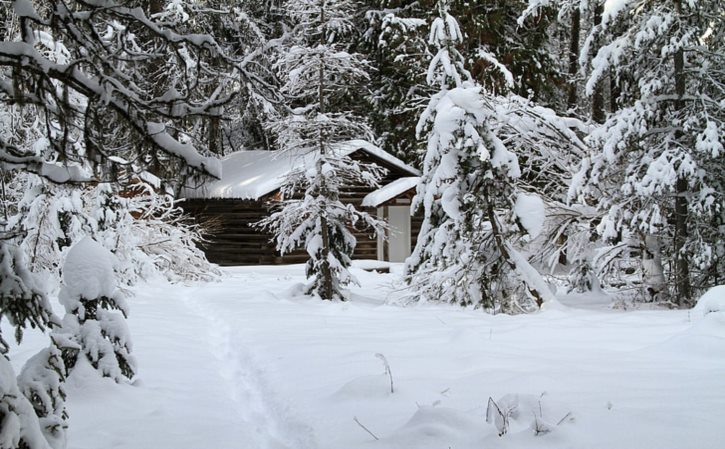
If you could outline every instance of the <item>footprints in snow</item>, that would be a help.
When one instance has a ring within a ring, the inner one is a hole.
[[[250,441],[244,442],[244,447],[253,447],[261,449],[311,449],[315,447],[312,428],[288,415],[288,407],[277,398],[272,390],[265,382],[265,373],[261,370],[239,337],[234,331],[231,322],[220,317],[221,313],[216,313],[210,305],[187,296],[183,301],[196,315],[208,321],[208,339],[211,353],[217,361],[219,374],[226,384],[232,400],[235,404],[241,420],[255,430],[255,435],[250,435],[256,445],[250,446]]]

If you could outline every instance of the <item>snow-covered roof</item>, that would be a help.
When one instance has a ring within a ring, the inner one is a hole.
[[[338,149],[343,153],[347,155],[354,153],[356,151],[361,150],[382,160],[413,175],[419,176],[421,173],[416,169],[379,147],[367,141],[361,140],[351,140],[338,145]]]
[[[406,177],[398,179],[370,193],[363,198],[362,205],[364,207],[376,207],[392,199],[413,188],[415,188],[420,178],[417,175],[412,177]]]
[[[287,175],[298,168],[312,167],[316,159],[316,154],[296,155],[288,152],[249,150],[245,150],[230,154],[221,160],[222,172],[221,179],[208,182],[197,188],[187,188],[182,191],[182,196],[187,198],[258,199],[280,188],[283,184]],[[349,155],[359,150],[363,151],[412,175],[419,175],[418,171],[397,158],[378,147],[368,142],[360,140],[352,140],[339,145],[337,149],[342,155]]]

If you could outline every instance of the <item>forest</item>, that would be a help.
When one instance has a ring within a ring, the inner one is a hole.
[[[715,316],[725,321],[725,170],[725,5],[715,0],[0,0],[0,407],[0,449],[62,449],[73,446],[67,398],[92,371],[114,384],[130,386],[144,368],[134,356],[128,314],[161,281],[183,298],[181,286],[218,283],[242,275],[254,281],[255,266],[230,271],[208,262],[202,248],[215,227],[184,212],[184,189],[222,178],[221,160],[247,150],[275,151],[286,157],[310,157],[313,163],[286,176],[270,214],[256,225],[272,234],[279,254],[302,250],[310,257],[299,273],[278,267],[271,277],[293,276],[302,282],[288,298],[314,299],[342,315],[341,307],[382,288],[353,258],[356,225],[384,235],[388,225],[382,217],[342,202],[346,185],[379,187],[385,169],[356,160],[338,149],[347,142],[365,140],[420,171],[411,208],[423,221],[411,254],[402,264],[389,267],[398,306],[436,307],[466,327],[466,316],[482,316],[496,326],[498,314],[542,322],[547,310],[560,310],[562,297],[607,298],[607,311],[648,311]],[[491,399],[485,414],[501,438],[515,417],[504,401]],[[382,440],[356,418],[357,430],[388,447],[427,447],[418,440]],[[568,408],[552,424],[543,422],[541,395],[533,428],[536,436],[566,422]],[[216,324],[208,306],[191,301],[187,305]],[[307,448],[315,445],[297,440],[278,447]],[[383,361],[393,395],[393,373],[384,354]],[[222,443],[205,447],[267,447],[266,443],[232,446]],[[713,381],[711,387],[724,394],[725,385]],[[722,346],[722,326],[712,334]]]

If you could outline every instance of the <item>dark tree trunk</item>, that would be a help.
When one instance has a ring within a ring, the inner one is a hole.
[[[334,295],[333,280],[333,273],[330,266],[329,257],[331,249],[330,242],[329,227],[327,217],[324,215],[320,217],[322,238],[321,256],[322,260],[320,267],[321,285],[320,295],[323,299],[332,300]],[[318,87],[319,114],[325,114],[324,79],[324,61],[320,60]],[[326,154],[325,137],[320,130],[319,144],[320,158],[318,162],[317,175],[323,179],[322,166],[322,158]],[[325,1],[323,0],[320,9],[320,22],[324,24],[325,18]],[[324,186],[319,196],[330,197]],[[323,31],[320,36],[320,42],[322,46],[325,42],[325,32]],[[321,60],[324,57],[320,55]]]
[[[604,107],[605,103],[603,89],[604,85],[603,80],[599,80],[594,89],[592,97],[592,119],[598,123],[604,123],[605,119],[605,111]],[[603,2],[597,2],[594,11],[594,27],[601,25],[603,10]],[[598,49],[598,44],[593,47]]]
[[[164,4],[164,0],[148,0],[146,4],[147,14],[150,18],[151,15],[159,13],[163,11]]]
[[[209,119],[208,130],[208,147],[210,152],[216,155],[223,156],[220,126],[220,121],[219,117],[212,117]]]
[[[579,65],[578,60],[580,48],[581,10],[576,6],[572,12],[571,23],[570,43],[569,50],[568,86],[567,109],[571,111],[575,109],[578,103],[578,84],[577,77]]]
[[[676,186],[675,209],[675,236],[674,240],[677,302],[680,306],[691,306],[692,296],[688,256],[683,249],[689,236],[688,223],[688,197],[689,189],[687,180],[683,175],[677,178]],[[684,99],[686,91],[686,77],[684,63],[684,51],[680,48],[674,56],[674,67],[675,87],[677,98],[675,105],[676,110],[681,113],[685,108]],[[675,3],[677,12],[681,17],[681,6],[679,1]]]
[[[324,299],[329,300],[333,299],[334,294],[333,283],[333,275],[329,261],[330,243],[328,222],[325,216],[320,217],[321,222],[322,242],[322,248],[321,252],[322,262],[320,266],[321,276],[321,285],[320,296]]]
[[[618,103],[622,92],[620,84],[621,80],[617,80],[614,76],[610,76],[610,111],[613,112],[617,111],[619,108]]]

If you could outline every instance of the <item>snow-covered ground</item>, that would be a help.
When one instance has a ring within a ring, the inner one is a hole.
[[[593,298],[561,298],[567,306],[523,316],[494,316],[437,303],[403,307],[390,302],[403,294],[394,282],[397,276],[352,270],[362,283],[348,303],[325,302],[294,295],[303,279],[303,266],[255,267],[228,269],[222,282],[184,286],[158,282],[143,286],[130,301],[130,325],[139,366],[139,377],[133,385],[116,385],[81,366],[69,379],[70,449],[298,449],[593,448],[614,449],[723,448],[725,439],[725,312],[679,311],[609,311]],[[496,426],[485,421],[489,396],[504,409],[518,403],[518,412],[511,415],[509,432],[499,438]],[[42,342],[30,334],[31,344],[11,355],[17,365],[31,354],[32,341]],[[530,426],[535,420],[551,431],[537,436]],[[393,394],[382,358],[389,363],[394,385]]]

